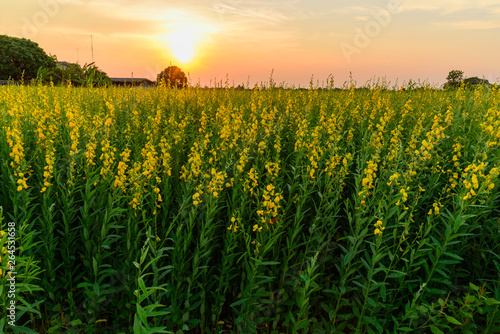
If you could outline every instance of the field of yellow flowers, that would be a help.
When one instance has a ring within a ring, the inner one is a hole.
[[[28,333],[306,333],[395,333],[419,331],[429,333],[500,333],[500,87],[444,91],[425,87],[417,89],[313,89],[300,91],[280,88],[247,90],[225,89],[171,89],[161,86],[153,89],[33,86],[0,86],[0,216],[1,244],[15,245],[15,251],[2,248],[0,284],[0,329]],[[14,315],[7,308],[14,301],[16,308]],[[15,299],[9,292],[15,281]]]

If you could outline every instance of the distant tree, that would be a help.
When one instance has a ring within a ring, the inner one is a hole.
[[[85,64],[82,69],[83,73],[82,80],[83,78],[83,83],[87,86],[104,86],[112,84],[110,79],[108,75],[92,63],[88,64]]]
[[[452,70],[454,71],[450,71],[447,77],[447,82],[445,85],[445,87],[450,88],[454,88],[459,87],[463,79],[463,76],[464,72],[460,70]]]
[[[463,80],[463,81],[466,86],[485,85],[490,85],[489,81],[485,79],[483,79],[476,77],[470,77]]]
[[[30,80],[36,78],[40,68],[55,68],[56,62],[54,58],[47,55],[43,49],[38,46],[38,44],[27,39],[12,37],[5,35],[0,35],[0,80],[7,80],[10,78],[14,80],[19,80],[22,78]]]
[[[179,67],[175,66],[169,66],[157,75],[157,81],[158,85],[162,80],[166,83],[165,84],[171,87],[182,88],[186,86],[187,82],[187,78],[185,74]]]
[[[74,86],[86,86],[90,87],[95,86],[104,86],[112,84],[107,74],[94,65],[94,63],[89,64],[85,64],[83,67],[78,64],[73,64],[70,66],[63,68],[56,67],[51,69],[42,69],[38,71],[37,79],[44,83],[47,83],[51,81],[55,84],[70,84]]]

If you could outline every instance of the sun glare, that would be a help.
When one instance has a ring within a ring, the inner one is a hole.
[[[197,43],[198,37],[196,31],[187,29],[183,30],[179,29],[169,34],[168,38],[169,48],[171,49],[173,56],[183,63],[187,62],[193,58],[195,54],[195,48]]]
[[[177,21],[171,20],[165,27],[166,31],[162,38],[171,54],[174,57],[180,62],[185,63],[190,61],[201,52],[201,48],[206,42],[208,35],[218,30],[215,26],[194,18],[184,13],[178,13]]]

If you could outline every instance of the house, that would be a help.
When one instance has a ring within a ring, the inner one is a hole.
[[[75,64],[63,61],[59,61],[61,62],[57,62],[56,65],[59,68],[64,71],[65,70],[70,67],[74,66]]]
[[[149,79],[145,78],[110,78],[111,81],[114,85],[119,86],[141,86],[146,88],[149,87],[153,87],[155,86],[155,82]]]

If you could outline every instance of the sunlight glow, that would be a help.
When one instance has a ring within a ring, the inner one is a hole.
[[[197,43],[198,37],[196,32],[192,30],[179,30],[181,29],[175,31],[168,36],[169,48],[172,50],[173,56],[183,63],[187,62],[193,58],[195,54],[195,47]]]
[[[165,26],[166,32],[161,39],[166,43],[166,47],[177,60],[183,63],[189,62],[200,53],[202,45],[206,43],[208,35],[218,30],[215,26],[209,24],[204,22],[198,18],[194,18],[185,13],[177,13],[177,20],[172,20]]]

